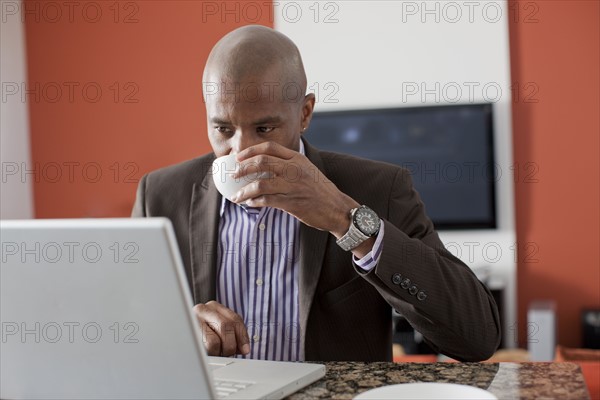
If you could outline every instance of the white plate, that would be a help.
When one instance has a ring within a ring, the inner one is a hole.
[[[386,386],[366,391],[356,396],[354,399],[359,400],[365,400],[406,399],[412,399],[416,400],[421,399],[453,399],[468,400],[473,399],[482,400],[499,400],[496,396],[489,392],[472,386],[446,383],[408,383],[406,384],[398,384]]]

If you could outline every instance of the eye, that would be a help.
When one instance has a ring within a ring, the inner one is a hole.
[[[231,129],[225,126],[215,126],[214,129],[220,133],[229,135],[233,133]]]
[[[267,133],[271,132],[276,128],[274,127],[266,127],[262,126],[264,127],[257,127],[257,132],[262,133]]]

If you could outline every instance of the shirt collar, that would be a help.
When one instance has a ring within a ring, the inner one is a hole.
[[[235,203],[232,203],[227,199],[223,196],[222,199],[220,210],[220,217],[222,217],[227,206]],[[305,155],[305,147],[302,140],[300,138],[299,143],[299,150],[298,152],[303,155]],[[249,207],[244,204],[240,204],[242,205],[235,204],[237,206],[242,207],[246,212]]]

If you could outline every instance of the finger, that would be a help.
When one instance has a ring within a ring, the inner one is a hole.
[[[249,147],[237,154],[237,160],[241,162],[242,161],[257,155],[262,154],[269,155],[280,158],[289,160],[299,153],[287,148],[277,143],[273,142],[264,142],[259,144]]]
[[[197,304],[193,309],[201,323],[210,323],[219,325],[222,321],[223,317],[218,311],[218,310],[215,306],[210,303],[220,304],[215,302],[210,302],[206,304]]]
[[[232,338],[234,343],[233,350],[231,350],[231,344],[224,345],[224,348],[227,347],[227,353],[231,352],[231,356],[237,352],[244,355],[250,353],[249,336],[246,327],[241,316],[229,308],[222,306],[219,310],[220,313],[231,322],[230,326],[228,327],[231,331],[234,337]],[[224,354],[225,350],[223,350]]]
[[[220,324],[219,336],[221,340],[221,356],[227,357],[235,355],[237,351],[238,346],[235,332],[236,328],[236,323],[232,321],[228,320]]]
[[[250,183],[238,191],[231,199],[232,202],[240,204],[252,199],[266,195],[286,195],[289,190],[289,186],[282,178],[269,178],[267,179],[260,179]]]
[[[257,173],[266,172],[271,176],[281,175],[286,165],[286,163],[291,161],[274,156],[263,154],[259,154],[246,159],[239,163],[236,171],[231,177],[238,179]]]
[[[217,302],[210,302],[206,304],[197,304],[194,308],[197,317],[201,324],[203,340],[208,354],[219,356],[223,354],[223,345],[224,343],[231,347],[230,343],[232,339],[227,337],[227,333],[226,326],[228,321],[222,314],[218,312]],[[235,337],[233,330],[230,336]]]
[[[221,356],[222,352],[222,342],[220,337],[218,333],[214,328],[219,325],[212,323],[206,323],[206,322],[202,324],[202,332],[203,340],[206,352],[210,356]]]
[[[245,355],[250,353],[249,335],[246,326],[243,324],[238,324],[235,331],[238,347],[237,349],[240,354]]]
[[[240,316],[223,305],[215,303],[219,305],[215,307],[214,311],[220,315],[221,324],[220,324],[218,333],[221,339],[221,356],[232,356],[236,354],[238,346],[236,335],[236,325],[243,324]]]
[[[221,340],[221,352],[223,356],[230,356],[239,353],[244,355],[250,353],[249,336],[242,317],[232,310],[215,301],[206,303],[206,307],[212,312],[219,314],[219,316],[213,316],[212,318],[221,321],[217,332]]]
[[[280,198],[283,197],[280,195],[262,195],[245,201],[245,204],[249,207],[253,207],[257,208],[264,207],[268,207],[277,208],[286,211],[284,207],[283,203]]]
[[[278,209],[283,211],[302,221],[301,213],[300,211],[303,203],[299,204],[297,200],[286,195],[280,194],[275,194],[273,195],[264,195],[247,200],[244,203],[249,207],[254,207],[258,208],[263,207],[269,207]]]

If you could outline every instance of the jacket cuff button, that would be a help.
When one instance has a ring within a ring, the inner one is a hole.
[[[423,291],[419,291],[421,292],[418,292],[417,297],[418,300],[421,301],[425,300],[427,298],[427,294]]]
[[[410,287],[409,292],[410,294],[414,296],[418,291],[418,287],[415,285],[414,285]]]
[[[397,273],[392,276],[392,280],[393,284],[397,285],[401,283],[402,279],[402,275],[398,273]]]
[[[400,286],[404,289],[408,289],[410,286],[411,282],[409,278],[405,278],[401,283]]]

